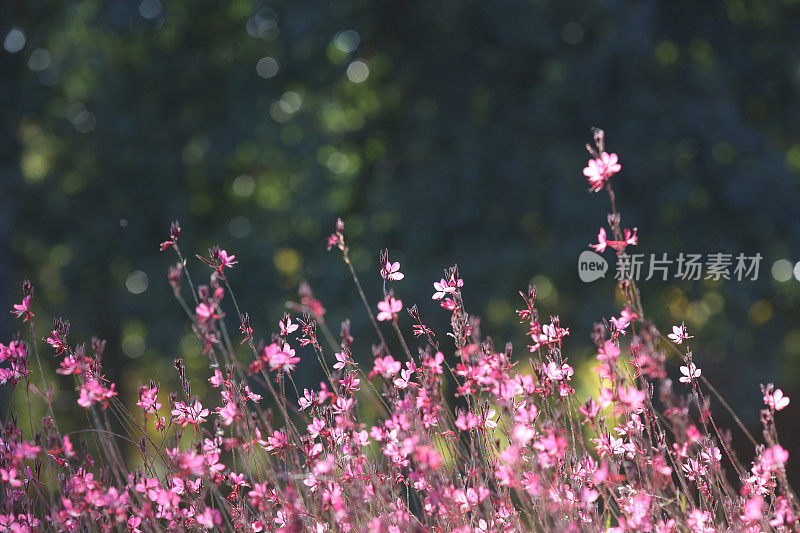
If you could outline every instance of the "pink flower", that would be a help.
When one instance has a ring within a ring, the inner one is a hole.
[[[590,245],[590,247],[594,249],[595,252],[600,253],[604,252],[608,244],[606,230],[601,227],[598,234],[598,244]]]
[[[552,466],[555,460],[564,456],[566,448],[567,442],[565,438],[551,430],[548,434],[542,437],[533,444],[534,449],[544,453],[539,455],[538,459],[543,463],[543,466]]]
[[[694,337],[687,334],[686,328],[684,322],[679,326],[672,326],[672,332],[666,336],[676,344],[680,345],[683,341]]]
[[[11,341],[7,347],[0,343],[0,362],[6,361],[10,367],[0,369],[0,385],[9,382],[13,384],[18,383],[19,379],[31,373],[27,368],[28,358],[26,344],[16,341]]]
[[[197,320],[200,324],[205,323],[212,319],[218,318],[218,315],[215,314],[213,305],[203,302],[201,302],[196,308],[195,313],[196,311]]]
[[[229,478],[231,485],[237,488],[242,487],[248,487],[251,485],[245,481],[245,474],[237,474],[233,472],[229,474]]]
[[[23,322],[28,321],[33,315],[30,311],[31,297],[32,296],[28,295],[23,298],[21,304],[14,304],[12,313],[16,315],[18,318],[24,316]]]
[[[343,233],[345,228],[345,222],[340,218],[338,218],[336,224],[335,232],[327,238],[327,250],[330,251],[333,246],[337,247],[344,252],[345,248],[344,237]]]
[[[163,405],[157,401],[159,389],[158,386],[149,387],[143,386],[140,388],[139,401],[135,404],[138,406],[146,413],[155,413]]]
[[[213,529],[218,526],[222,525],[222,516],[220,510],[213,509],[206,507],[203,513],[196,515],[196,519],[198,523],[206,529]]]
[[[230,426],[234,421],[243,419],[245,415],[240,411],[236,402],[230,401],[220,408],[216,408],[216,412],[221,418],[223,425]]]
[[[325,427],[325,422],[315,417],[314,416],[312,423],[307,426],[309,434],[312,438],[317,438],[321,434]]]
[[[551,361],[544,368],[545,376],[549,379],[553,381],[558,381],[562,379],[563,375],[559,366],[555,362]]]
[[[142,521],[142,518],[138,516],[129,516],[127,522],[128,530],[134,533],[140,533],[143,531],[138,528]]]
[[[616,342],[609,340],[607,340],[604,344],[598,351],[597,359],[601,362],[605,362],[607,361],[612,364],[616,363],[617,359],[621,352],[620,348]]]
[[[79,375],[82,371],[81,369],[82,367],[80,363],[75,357],[71,355],[67,355],[59,364],[59,368],[56,369],[56,373],[60,374],[64,376],[68,376],[71,374]]]
[[[775,501],[775,516],[770,522],[771,526],[776,528],[784,526],[787,530],[794,527],[794,518],[791,507],[785,496],[779,496]]]
[[[408,369],[404,369],[400,371],[400,377],[394,379],[393,382],[395,386],[399,389],[404,389],[408,388],[412,374],[412,370]]]
[[[288,446],[288,439],[287,435],[283,432],[279,431],[275,431],[272,436],[268,437],[268,444],[265,448],[269,452],[276,453],[280,451],[284,448]]]
[[[628,326],[632,322],[638,319],[638,314],[630,310],[630,307],[626,306],[622,311],[619,318],[615,317],[611,318],[611,322],[615,327],[619,331],[624,331]]]
[[[485,414],[484,426],[491,429],[494,429],[498,427],[497,419],[493,418],[498,415],[495,409],[489,409]]]
[[[74,491],[80,494],[86,493],[88,491],[94,490],[99,487],[97,483],[94,479],[94,474],[90,472],[86,472],[84,468],[81,467],[69,481],[70,483],[70,488]]]
[[[268,486],[268,481],[263,483],[254,483],[253,488],[248,494],[252,506],[261,509],[263,508],[270,495],[270,490]]]
[[[591,439],[596,445],[596,450],[601,457],[609,455],[618,455],[624,453],[623,443],[623,439],[615,437],[609,434],[601,434],[599,438]]]
[[[340,237],[334,234],[332,234],[327,238],[326,242],[327,250],[330,251],[332,247],[336,246],[340,246],[339,245],[341,241]]]
[[[764,509],[764,502],[763,498],[757,496],[747,500],[744,504],[740,518],[743,522],[748,523],[757,522],[764,518],[763,507]]]
[[[359,391],[360,390],[358,386],[360,383],[360,379],[356,378],[357,374],[355,372],[347,373],[341,381],[341,384],[346,394],[351,394],[355,391]]]
[[[696,459],[690,458],[682,467],[688,479],[694,481],[698,481],[702,477],[707,475],[707,469],[701,462]]]
[[[477,490],[471,487],[464,491],[460,489],[456,490],[453,495],[454,501],[459,504],[462,512],[466,512],[470,509],[475,507],[481,502],[489,496],[490,492],[485,487],[479,486]],[[485,527],[481,528],[479,523],[479,527],[473,531],[488,531],[488,525],[483,521]]]
[[[262,399],[262,395],[255,393],[250,390],[249,386],[245,385],[244,390],[244,396],[245,396],[250,400],[254,402],[257,402]]]
[[[686,366],[681,366],[679,369],[683,376],[678,381],[689,384],[695,379],[699,378],[702,372],[694,363],[690,361]]]
[[[212,453],[204,455],[199,455],[203,462],[209,473],[209,474],[214,475],[224,471],[226,467],[224,464],[219,462],[220,457],[219,453]]]
[[[225,267],[232,268],[234,264],[237,264],[238,262],[234,260],[236,255],[230,255],[224,250],[219,250],[219,259],[221,267]]]
[[[569,335],[569,328],[562,328],[552,323],[550,324],[541,325],[540,331],[536,330],[529,333],[535,344],[529,347],[530,351],[534,352],[544,345],[547,345],[555,342],[559,342],[562,338]]]
[[[440,300],[448,294],[452,294],[456,292],[457,289],[463,287],[463,279],[457,278],[454,273],[449,280],[443,278],[438,282],[434,282],[433,285],[436,292],[431,298],[435,300]]]
[[[292,322],[291,317],[287,314],[285,314],[282,320],[279,321],[280,334],[283,336],[287,336],[295,331],[299,328],[299,325]]]
[[[588,245],[598,253],[603,253],[606,249],[609,246],[618,251],[623,251],[627,246],[636,245],[638,244],[638,237],[636,228],[632,231],[626,228],[624,231],[624,240],[608,240],[606,230],[601,227],[598,234],[598,243]]]
[[[766,405],[775,411],[779,411],[785,408],[790,402],[789,397],[784,395],[783,391],[781,389],[777,389],[772,392],[764,395],[763,400]]]
[[[436,300],[440,300],[447,294],[455,292],[455,288],[449,286],[446,280],[442,278],[439,282],[434,282],[433,284],[435,291],[436,291],[432,297],[432,299]]]
[[[334,369],[339,370],[343,368],[348,364],[355,365],[349,358],[346,352],[342,352],[338,352],[334,354],[337,361],[333,366]]]
[[[722,459],[722,454],[718,447],[713,446],[707,450],[703,450],[701,453],[701,457],[708,465],[714,464],[718,465]],[[693,440],[699,440],[700,437],[698,433],[698,438]]]
[[[295,357],[295,350],[285,343],[281,348],[276,343],[272,343],[264,349],[264,354],[271,370],[279,369],[284,372],[290,372],[295,370],[296,364],[300,361],[300,357]]]
[[[773,471],[784,464],[785,464],[789,457],[789,453],[779,445],[773,445],[765,450],[759,459],[760,465],[766,470]]]
[[[226,382],[222,373],[219,369],[214,369],[214,375],[208,380],[211,384],[213,388],[217,388]]]
[[[80,391],[80,395],[77,403],[82,407],[87,408],[96,403],[101,403],[105,407],[109,399],[117,395],[114,384],[111,385],[110,389],[106,389],[97,379],[89,379],[83,383]]]
[[[74,448],[69,436],[65,435],[62,438],[62,451],[66,457],[71,457],[75,456]]]
[[[454,300],[450,298],[445,298],[445,299],[441,301],[440,306],[450,311],[456,310],[457,306]]]
[[[14,468],[6,469],[0,468],[0,479],[3,483],[7,483],[10,487],[21,487],[24,482],[17,477],[18,471]]]
[[[603,152],[599,158],[589,160],[588,166],[584,168],[583,173],[588,179],[592,192],[599,192],[606,184],[609,178],[621,170],[621,166],[618,161],[619,160],[617,154],[610,154]]]
[[[637,228],[634,228],[632,233],[630,229],[626,228],[624,231],[624,240],[623,242],[625,246],[632,245],[638,245],[638,241]]]
[[[710,513],[695,508],[689,515],[687,519],[687,525],[692,533],[711,533],[715,531],[715,528],[705,524],[712,519]]]
[[[380,272],[383,279],[391,281],[398,281],[404,279],[404,274],[399,271],[400,267],[400,262],[391,262],[387,260],[384,264]]]
[[[579,407],[579,411],[586,417],[586,421],[593,421],[598,415],[600,410],[600,406],[595,402],[593,398],[589,397],[589,398],[585,404]]]
[[[444,355],[440,352],[437,351],[435,355],[432,357],[423,361],[423,366],[429,368],[435,374],[442,374],[443,372],[442,366],[441,366],[444,361]]]
[[[463,431],[467,431],[474,428],[478,427],[480,424],[480,419],[471,412],[461,413],[455,420],[455,426]]]
[[[170,240],[160,243],[160,251],[164,251],[173,246],[177,246],[177,242],[181,229],[179,222],[177,221],[172,222],[170,226]]]
[[[636,413],[641,412],[644,408],[644,403],[646,399],[646,393],[632,386],[628,387],[621,386],[618,390],[619,405],[617,407],[617,411],[628,411]]]
[[[385,300],[378,303],[377,305],[379,312],[377,316],[377,321],[387,321],[396,319],[396,315],[402,308],[402,301],[388,295]]]
[[[48,344],[52,347],[57,350],[56,355],[59,355],[67,350],[65,343],[61,335],[58,331],[54,329],[49,337],[45,339]]]
[[[396,360],[390,355],[383,357],[377,357],[374,362],[374,366],[369,375],[371,377],[378,374],[385,378],[389,378],[400,372],[402,364]]]
[[[569,365],[565,363],[560,366],[554,361],[550,361],[544,368],[545,377],[553,381],[559,381],[564,379],[569,382],[574,374],[574,369]]]
[[[301,409],[304,410],[310,407],[316,403],[315,399],[314,394],[307,389],[304,389],[304,393],[303,396],[298,398],[298,403]]]
[[[348,398],[338,397],[335,402],[332,406],[333,410],[336,414],[343,414],[349,411],[353,406],[355,402],[353,398]]]
[[[427,326],[423,324],[414,324],[412,327],[414,336],[418,336],[427,335],[433,336],[434,334],[432,330]]]
[[[198,425],[205,421],[205,417],[209,415],[209,410],[202,407],[202,405],[198,400],[194,400],[194,402],[188,405],[183,402],[176,402],[174,408],[171,413],[175,422],[182,427],[184,427],[189,424]]]

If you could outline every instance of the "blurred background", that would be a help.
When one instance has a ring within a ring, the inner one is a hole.
[[[326,253],[324,243],[338,216],[344,217],[355,263],[372,303],[382,297],[377,251],[387,247],[407,277],[395,287],[406,306],[418,301],[424,319],[444,338],[449,315],[431,300],[432,284],[450,264],[459,264],[469,311],[483,316],[482,329],[500,346],[513,339],[518,357],[526,355],[524,328],[515,321],[519,290],[536,283],[542,317],[557,314],[572,333],[565,344],[571,361],[586,375],[594,353],[589,336],[593,323],[620,310],[611,278],[584,285],[577,276],[577,256],[595,237],[609,210],[606,196],[589,194],[582,172],[592,125],[606,129],[609,150],[620,154],[623,171],[613,178],[625,227],[639,227],[641,253],[716,252],[764,255],[758,281],[685,282],[652,280],[641,284],[645,309],[663,331],[685,320],[693,341],[696,362],[753,430],[758,431],[759,383],[775,382],[796,399],[778,418],[785,446],[800,454],[800,434],[793,423],[800,410],[800,121],[800,6],[797,1],[658,2],[509,0],[372,2],[365,0],[334,0],[327,2],[170,0],[4,1],[0,1],[0,300],[6,310],[21,299],[21,279],[33,280],[38,336],[46,336],[53,315],[71,319],[73,343],[96,334],[109,340],[104,366],[130,406],[139,384],[156,375],[166,391],[176,388],[172,359],[182,356],[197,376],[193,392],[203,395],[208,365],[165,279],[173,254],[157,252],[173,219],[181,220],[181,244],[188,256],[218,243],[240,261],[230,278],[258,336],[268,337],[302,280],[309,281],[335,329],[346,316],[353,320],[358,359],[370,362],[374,336],[338,253]],[[309,357],[296,372],[300,386],[318,383],[317,362]],[[58,377],[65,417],[75,408],[72,386]],[[20,325],[9,318],[0,322],[3,341]],[[208,272],[197,260],[189,264],[197,280]]]

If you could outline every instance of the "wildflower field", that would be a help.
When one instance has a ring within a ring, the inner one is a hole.
[[[403,278],[415,275],[382,251],[371,274],[361,279],[352,266],[346,222],[339,219],[326,244],[329,251],[340,256],[374,328],[371,354],[354,354],[350,323],[327,323],[324,303],[305,282],[273,331],[255,331],[249,312],[237,303],[237,272],[250,267],[219,246],[202,255],[181,248],[181,224],[174,222],[159,250],[173,256],[166,278],[201,347],[215,401],[203,403],[193,392],[183,359],[173,361],[180,388],[166,391],[155,374],[140,386],[136,404],[125,404],[103,372],[104,340],[72,338],[68,319],[33,315],[34,287],[26,281],[10,315],[20,332],[0,345],[0,381],[13,399],[6,412],[0,442],[0,530],[19,531],[327,531],[388,532],[589,531],[798,531],[800,506],[783,469],[790,455],[780,444],[776,419],[791,400],[773,384],[762,385],[761,434],[752,435],[703,374],[702,350],[685,324],[653,324],[634,280],[622,278],[617,285],[625,303],[614,316],[599,317],[592,331],[575,331],[555,317],[544,318],[537,313],[536,286],[521,288],[517,317],[530,340],[526,347],[500,343],[482,334],[480,318],[468,312],[469,283],[454,265],[432,282],[432,295],[405,294]],[[625,227],[612,185],[624,176],[619,155],[606,151],[604,132],[596,129],[583,175],[598,199],[599,234],[587,249],[620,256],[639,244],[638,229]],[[596,391],[589,397],[578,397],[572,383],[575,362],[563,342],[570,335],[590,336],[596,347]],[[86,423],[81,430],[61,431],[53,406],[55,388],[75,388],[69,399]],[[451,319],[449,331],[432,331],[414,300],[432,298]],[[326,377],[316,388],[298,388],[293,377],[308,365],[319,365]],[[747,456],[737,455],[730,443],[734,432],[752,443]],[[44,372],[41,360],[56,358],[56,376]],[[34,405],[44,406],[45,417],[34,416]],[[720,427],[720,412],[733,426]],[[372,359],[372,365],[360,366],[355,359]],[[377,302],[366,295],[383,292]]]

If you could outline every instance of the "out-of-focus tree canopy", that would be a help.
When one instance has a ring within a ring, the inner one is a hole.
[[[591,125],[606,128],[610,151],[619,152],[624,170],[613,178],[625,226],[640,228],[640,253],[717,252],[763,254],[759,282],[642,282],[645,307],[663,330],[684,320],[695,337],[695,360],[750,422],[757,423],[758,382],[777,381],[787,392],[800,392],[799,280],[776,281],[770,269],[777,260],[800,261],[800,109],[796,103],[800,80],[800,7],[796,1],[655,2],[510,0],[380,2],[337,0],[329,2],[171,0],[51,2],[2,2],[0,66],[0,164],[3,300],[18,300],[18,281],[29,277],[37,288],[35,310],[42,335],[52,315],[70,316],[76,339],[96,333],[110,340],[105,365],[128,397],[151,372],[170,380],[172,358],[181,355],[203,368],[197,344],[167,285],[165,272],[174,257],[156,251],[173,219],[181,220],[183,250],[200,252],[217,243],[240,260],[230,278],[259,335],[268,336],[300,279],[308,279],[334,322],[350,315],[366,361],[373,335],[339,258],[325,252],[324,240],[341,214],[369,299],[381,297],[376,252],[385,246],[407,274],[396,290],[407,306],[416,301],[432,326],[447,327],[447,315],[430,300],[431,283],[456,261],[466,282],[467,305],[497,342],[517,340],[517,355],[524,355],[524,328],[514,325],[518,290],[535,281],[543,315],[556,314],[573,332],[566,345],[575,361],[591,357],[591,323],[618,312],[612,279],[585,285],[577,278],[577,255],[593,240],[609,209],[606,195],[589,195],[582,174]],[[317,379],[315,362],[299,369],[307,383]],[[198,279],[208,270],[195,260],[189,264]]]

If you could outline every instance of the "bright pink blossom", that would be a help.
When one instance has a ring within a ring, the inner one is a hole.
[[[183,402],[176,402],[172,411],[173,420],[182,427],[184,427],[189,424],[198,425],[205,421],[205,417],[209,415],[209,410],[204,408],[198,400],[195,400],[188,405]]]
[[[158,386],[149,387],[141,386],[139,394],[139,401],[135,404],[138,406],[146,413],[156,413],[158,409],[163,405],[157,401],[159,389]]]
[[[222,516],[220,511],[216,509],[211,509],[210,507],[206,507],[203,512],[195,516],[198,523],[206,529],[214,529],[222,524]]]
[[[400,270],[400,262],[391,262],[387,260],[383,265],[380,272],[381,277],[386,280],[393,281],[398,281],[404,279],[404,274]]]
[[[784,395],[783,391],[781,389],[777,389],[773,391],[764,395],[763,400],[766,405],[775,411],[779,411],[783,409],[788,406],[790,402],[790,398]]]
[[[80,396],[77,403],[81,406],[87,409],[96,403],[100,403],[105,407],[110,399],[118,394],[115,389],[115,384],[111,384],[111,388],[106,388],[96,379],[89,379],[81,385]]]
[[[299,328],[299,325],[292,322],[291,317],[287,314],[285,314],[282,320],[279,321],[280,334],[283,336],[287,336],[295,331]]]
[[[611,322],[618,331],[624,331],[628,326],[632,322],[636,321],[638,318],[638,314],[631,311],[630,307],[626,306],[622,311],[619,318],[611,318]]]
[[[385,300],[381,301],[377,305],[379,312],[377,316],[377,321],[384,321],[395,320],[398,312],[402,310],[402,301],[388,295]]]
[[[207,380],[211,383],[212,387],[217,388],[224,384],[226,380],[224,378],[223,374],[219,369],[215,369],[212,377]]]
[[[606,184],[609,178],[621,170],[621,166],[617,154],[610,154],[603,152],[599,158],[589,160],[587,167],[584,168],[583,173],[587,178],[589,182],[592,191],[597,192],[601,190]]]
[[[12,313],[16,315],[18,318],[24,316],[23,322],[28,321],[33,315],[30,310],[31,301],[31,297],[32,296],[28,295],[23,297],[21,304],[14,304]]]
[[[229,426],[235,421],[243,419],[244,417],[243,413],[241,412],[237,403],[229,400],[223,407],[216,408],[216,412],[225,426]]]
[[[711,514],[705,511],[699,509],[695,509],[688,514],[687,525],[692,533],[712,533],[717,530],[714,528]],[[711,524],[707,523],[711,522]]]
[[[676,344],[680,345],[685,340],[689,339],[694,337],[688,335],[686,329],[685,324],[681,324],[680,326],[672,326],[672,333],[668,334],[667,336],[670,340]]]
[[[686,366],[681,366],[679,369],[683,376],[679,378],[679,381],[688,384],[692,382],[701,376],[702,372],[693,362],[689,361]]]
[[[219,261],[221,266],[231,268],[238,263],[235,259],[235,255],[230,255],[224,250],[219,250]]]
[[[608,245],[606,229],[601,227],[598,234],[598,244],[590,245],[594,250],[595,252],[599,253],[603,253]]]
[[[301,359],[295,356],[295,350],[286,343],[280,346],[276,343],[272,343],[265,348],[261,357],[265,359],[271,370],[280,370],[287,373],[295,370],[296,365]]]
[[[396,360],[390,355],[383,357],[377,357],[374,362],[373,370],[370,373],[370,377],[378,374],[385,378],[389,378],[400,372],[402,364]]]

